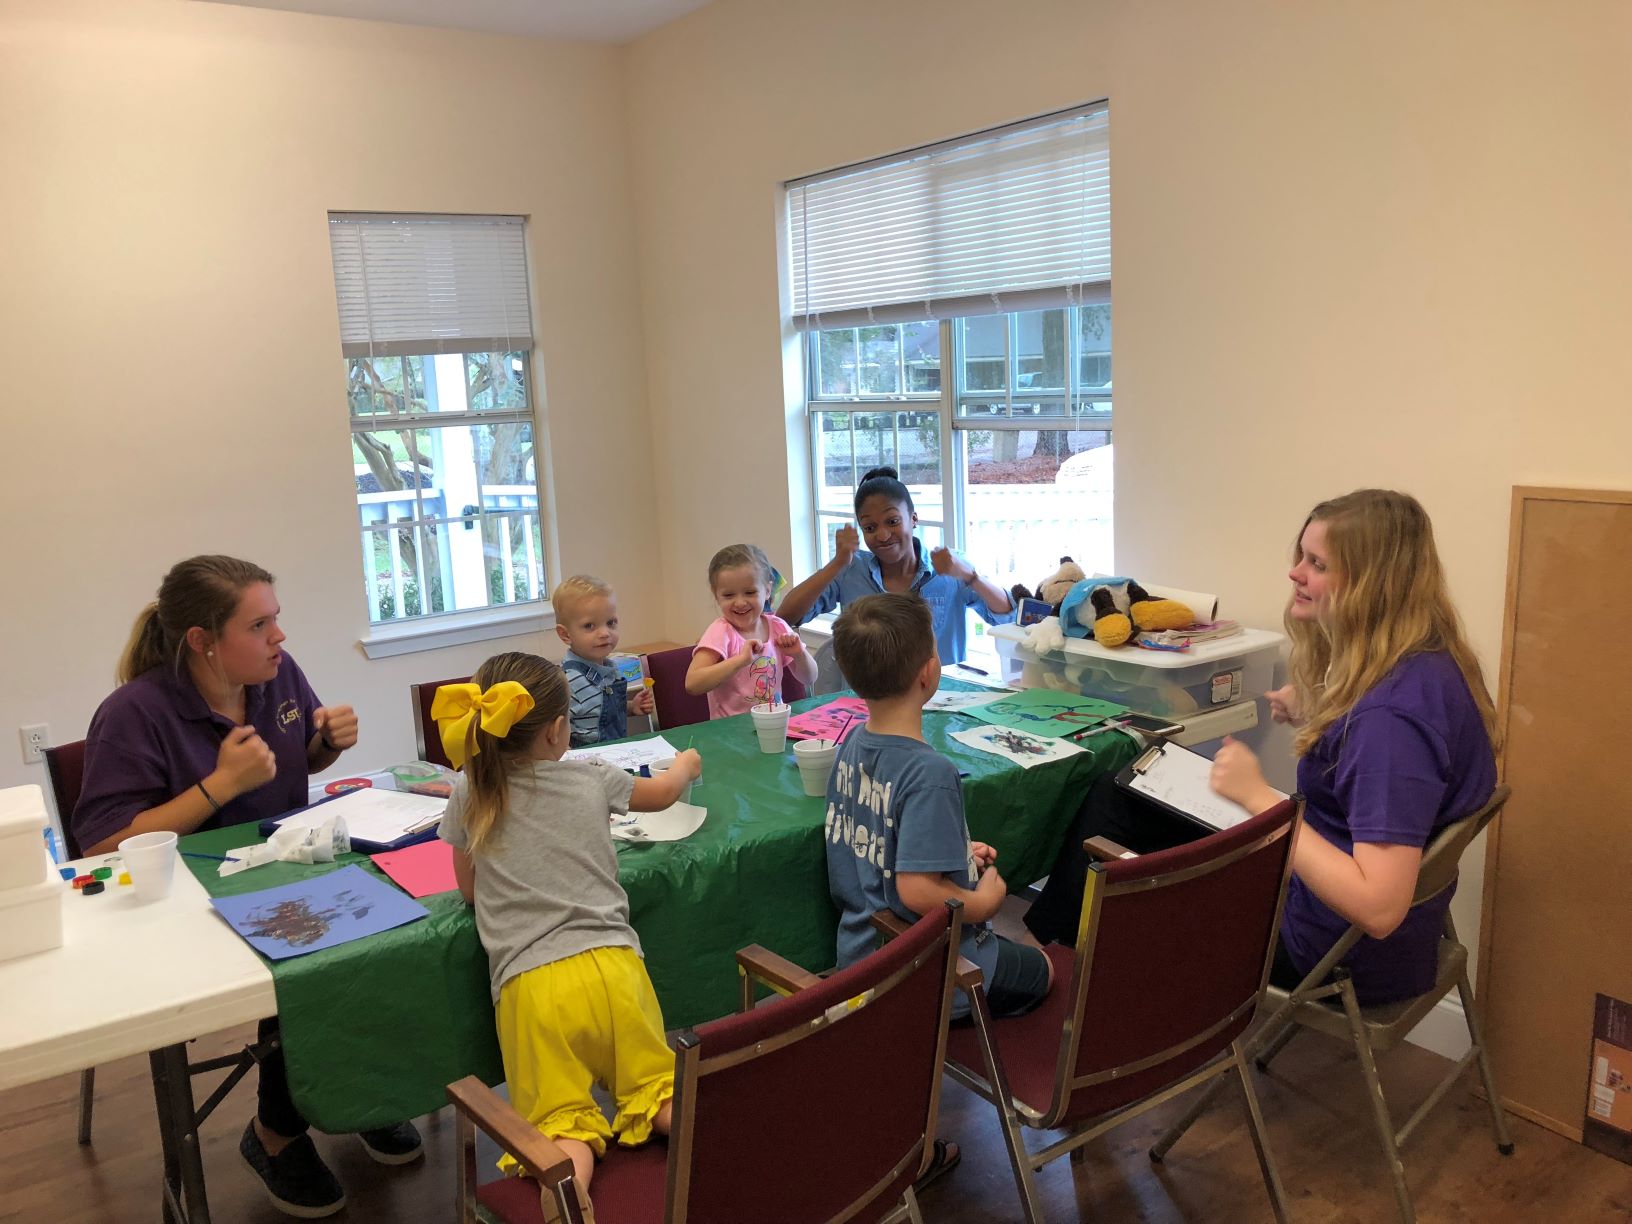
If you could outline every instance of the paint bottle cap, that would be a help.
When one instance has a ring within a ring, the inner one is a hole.
[[[101,880],[92,880],[91,882],[84,885],[82,889],[82,894],[87,896],[99,894],[104,891],[105,886]]]

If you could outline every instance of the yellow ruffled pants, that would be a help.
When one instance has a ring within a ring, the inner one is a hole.
[[[547,1137],[580,1140],[601,1156],[614,1132],[623,1146],[637,1146],[651,1138],[653,1119],[674,1091],[674,1053],[665,1041],[661,1011],[641,957],[628,947],[603,947],[535,968],[509,980],[501,987],[496,1014],[498,1035],[512,1107]],[[611,1092],[618,1111],[610,1127],[590,1091],[595,1082]],[[520,1166],[507,1155],[499,1165],[508,1174],[520,1173]]]

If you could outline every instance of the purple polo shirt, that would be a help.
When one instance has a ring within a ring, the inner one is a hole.
[[[236,724],[210,709],[188,674],[162,666],[141,674],[109,695],[94,714],[87,736],[82,791],[70,821],[80,847],[90,846],[128,826],[141,813],[168,802],[209,775],[215,768],[221,742]],[[297,663],[285,652],[274,679],[245,689],[246,724],[254,727],[276,755],[277,771],[272,781],[223,805],[223,809],[199,826],[200,830],[258,821],[305,805],[307,793],[307,746],[315,730],[311,716],[320,704]]]
[[[1305,819],[1310,828],[1348,854],[1358,842],[1424,847],[1440,829],[1477,811],[1491,796],[1497,779],[1493,749],[1466,682],[1448,652],[1410,654],[1324,733],[1298,765],[1298,786],[1306,798]],[[1383,941],[1363,936],[1345,960],[1361,1003],[1374,1004],[1412,997],[1430,989],[1435,977],[1438,941],[1455,884],[1436,898],[1410,910],[1399,928]],[[1318,899],[1296,875],[1290,882],[1280,936],[1294,963],[1305,972],[1318,962],[1350,925]]]

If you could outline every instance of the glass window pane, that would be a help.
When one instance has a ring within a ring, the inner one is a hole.
[[[458,355],[462,358],[463,390],[448,385],[452,370],[437,358],[439,411],[459,411],[466,403],[471,411],[526,411],[528,407],[525,353],[509,352]]]
[[[939,393],[941,386],[940,359],[940,326],[938,322],[928,321],[901,325],[901,338],[908,393]]]
[[[817,373],[816,394],[821,397],[849,397],[857,394],[857,379],[856,334],[853,328],[817,333],[815,339],[817,354],[816,365]]]
[[[963,512],[967,557],[1002,588],[1018,582],[1033,587],[1058,567],[1060,556],[1069,554],[1087,571],[1114,572],[1112,521],[1112,449],[1106,432],[1069,430],[959,430],[960,457],[966,472],[966,500]]]
[[[1085,388],[1105,388],[1111,386],[1111,309],[1109,305],[1079,307],[1080,357],[1079,386]]]
[[[427,411],[424,359],[419,357],[345,358],[348,408],[352,418],[363,418],[378,415],[399,415]]]
[[[854,464],[854,450],[851,429],[852,414],[847,412],[817,412],[812,414],[813,426],[813,446],[816,456],[817,503],[820,510],[850,513],[858,470]]]
[[[1025,312],[1015,314],[1016,332],[1016,390],[1020,393],[1030,390],[1053,390],[1064,392],[1068,345],[1066,312],[1064,308]]]
[[[963,389],[973,392],[986,391],[1002,391],[1007,385],[1006,358],[1009,315],[997,315],[959,319],[955,325],[961,329],[961,343],[963,355]]]
[[[860,328],[858,332],[860,349],[860,390],[863,395],[876,394],[892,395],[900,393],[900,339],[898,329],[894,326]]]

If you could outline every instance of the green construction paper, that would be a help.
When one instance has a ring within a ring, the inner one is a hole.
[[[735,953],[757,942],[816,972],[834,963],[837,915],[826,890],[823,798],[804,795],[792,752],[762,754],[747,714],[682,729],[705,760],[692,800],[710,809],[703,827],[682,842],[619,846],[620,875],[668,1029],[688,1027],[736,1010],[741,995]],[[269,965],[275,986],[288,1078],[295,1102],[314,1127],[332,1134],[374,1128],[433,1111],[446,1104],[445,1085],[472,1073],[491,1085],[503,1081],[486,965],[471,909],[454,893],[422,898],[429,918],[355,942]],[[1127,764],[1136,751],[1130,737],[1104,734],[1085,741],[1083,754],[1028,771],[948,738],[958,720],[925,719],[925,740],[969,774],[963,784],[969,834],[998,848],[1000,869],[1013,888],[1048,873],[1070,821],[1094,778]],[[213,861],[182,859],[213,896],[260,890],[352,864],[387,880],[370,858],[352,852],[332,864],[307,866],[278,862],[220,879]],[[211,855],[260,840],[251,824],[184,837],[181,848]],[[800,711],[832,699],[823,696],[794,704]]]
[[[1074,734],[1110,718],[1128,713],[1128,708],[1111,702],[1045,688],[1031,688],[1006,695],[984,705],[968,708],[965,713],[989,724],[1019,730],[1042,737],[1062,737]]]

